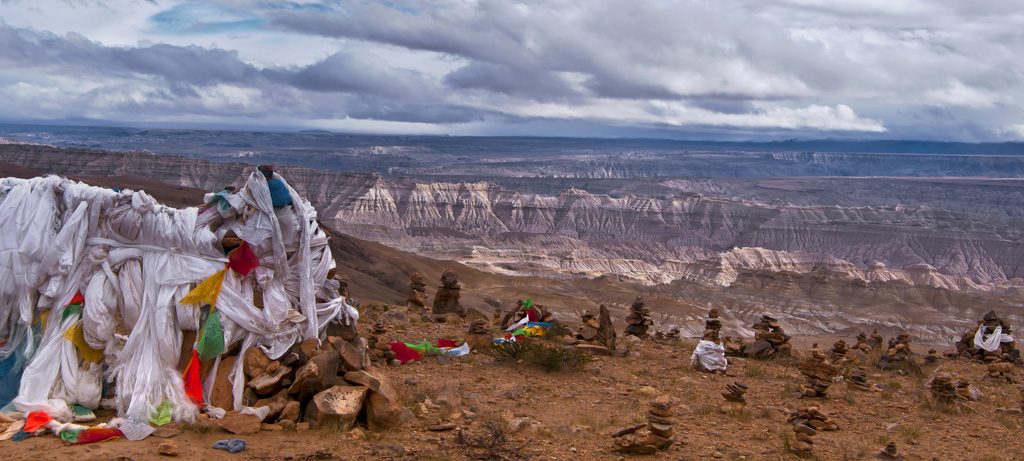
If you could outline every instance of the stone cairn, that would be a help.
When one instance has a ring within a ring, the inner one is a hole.
[[[886,370],[901,369],[904,371],[920,371],[920,365],[916,360],[910,346],[912,339],[909,334],[903,333],[891,339],[888,348],[880,358],[877,365],[879,369]]]
[[[490,333],[488,329],[486,320],[482,319],[478,319],[471,323],[465,339],[465,341],[473,350],[486,350],[490,348],[493,343],[494,338]]]
[[[934,349],[929,349],[925,358],[925,362],[929,364],[931,364],[935,363],[939,360],[939,356],[937,355],[937,351]]]
[[[793,424],[796,440],[791,445],[791,449],[798,453],[809,453],[813,447],[813,437],[820,431],[833,431],[838,430],[838,425],[832,421],[827,415],[819,411],[817,407],[812,406],[797,411],[790,414],[788,421]]]
[[[735,382],[733,383],[727,383],[726,386],[727,392],[722,393],[723,398],[728,401],[745,404],[746,402],[744,396],[749,387],[739,382]]]
[[[719,312],[717,308],[711,308],[705,322],[705,328],[702,339],[717,343],[721,343],[720,336],[720,331],[722,327],[721,321],[719,317]]]
[[[856,338],[857,342],[854,348],[859,350],[866,354],[871,352],[872,347],[868,340],[867,336],[863,332],[859,332]]]
[[[436,315],[442,315],[450,313],[454,313],[460,316],[465,316],[465,309],[461,306],[459,302],[461,295],[461,287],[458,282],[457,274],[452,269],[446,269],[441,276],[441,285],[435,294],[433,305],[432,313]]]
[[[881,348],[884,343],[884,338],[879,334],[877,329],[875,329],[870,336],[868,343],[871,347],[872,351],[873,350]]]
[[[929,384],[932,395],[937,401],[945,403],[950,403],[966,401],[971,399],[970,388],[969,382],[965,380],[955,380],[951,374],[946,372],[939,372],[932,380]]]
[[[734,339],[727,335],[722,337],[722,344],[725,350],[725,355],[731,357],[745,357],[744,351],[747,345],[743,338]]]
[[[599,317],[595,319],[592,313],[588,310],[581,315],[581,324],[575,336],[580,341],[586,344],[577,344],[576,348],[593,354],[602,355],[613,354],[616,350],[616,338],[617,334],[612,323],[610,313],[605,305],[600,305]]]
[[[807,382],[801,385],[800,390],[802,397],[810,398],[825,397],[834,377],[837,376],[839,371],[837,367],[826,363],[826,357],[814,348],[811,357],[800,361],[798,365]]]
[[[849,350],[847,345],[844,340],[837,340],[834,344],[831,350],[833,358],[842,357],[846,356]]]
[[[754,342],[746,346],[744,350],[745,355],[752,358],[766,359],[783,357],[787,357],[791,355],[792,346],[788,343],[792,336],[786,335],[776,319],[770,315],[764,314],[759,321],[751,326],[755,331],[755,335]]]
[[[847,384],[855,389],[865,391],[879,391],[879,387],[868,382],[866,370],[859,368],[854,370],[846,380]]]
[[[898,461],[903,461],[904,459],[898,452],[897,445],[893,442],[889,442],[879,453],[875,455],[875,459],[879,459],[893,461],[900,460]]]
[[[508,328],[510,326],[517,323],[527,316],[527,311],[533,308],[540,322],[553,322],[554,318],[552,313],[542,306],[536,303],[531,302],[529,307],[520,299],[502,318],[500,325],[502,329]]]
[[[409,289],[406,299],[409,313],[419,315],[426,314],[426,310],[427,296],[425,291],[426,287],[422,276],[418,273],[413,273],[410,277]]]
[[[1020,381],[1013,373],[1015,366],[1013,363],[1007,362],[995,362],[989,364],[987,367],[987,372],[984,378],[999,381],[1003,381],[1009,383],[1019,383]]]
[[[370,352],[370,360],[376,364],[382,366],[390,364],[396,359],[396,354],[390,349],[390,339],[386,336],[388,324],[382,319],[378,319],[374,324],[373,329],[367,339],[367,345]]]
[[[650,311],[645,308],[645,304],[641,296],[637,296],[630,309],[630,313],[625,320],[627,325],[624,331],[626,334],[640,337],[644,337],[647,333],[649,327],[653,322],[650,317]]]
[[[646,418],[647,424],[634,426],[619,431],[613,434],[615,450],[622,453],[631,454],[650,455],[667,448],[675,441],[671,438],[674,432],[673,428],[674,422],[671,418],[673,414],[673,401],[669,395],[664,394],[650,401]]]
[[[1020,350],[1015,347],[1015,341],[1005,342],[1000,343],[1000,347],[993,351],[989,352],[975,346],[974,339],[978,328],[985,328],[985,334],[991,334],[997,326],[1002,328],[1001,334],[1012,336],[1012,329],[1010,325],[999,317],[993,310],[984,315],[982,320],[978,322],[978,327],[965,333],[955,345],[958,355],[965,358],[982,361],[986,363],[999,362],[1009,362],[1024,366],[1024,362],[1021,358]]]

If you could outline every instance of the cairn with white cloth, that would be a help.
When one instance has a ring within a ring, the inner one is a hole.
[[[988,311],[978,323],[977,329],[967,331],[956,344],[956,354],[962,357],[982,361],[986,363],[1001,362],[1007,362],[1024,365],[1020,352],[1016,347],[1011,326],[993,311]]]
[[[718,318],[718,312],[717,308],[713,308],[705,322],[706,328],[701,340],[698,344],[691,356],[691,366],[698,370],[706,372],[725,372],[728,363],[725,357],[725,350],[720,338],[720,332],[721,324]]]

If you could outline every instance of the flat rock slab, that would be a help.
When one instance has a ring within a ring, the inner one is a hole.
[[[250,435],[258,433],[261,428],[261,421],[257,416],[251,415],[240,415],[237,411],[233,411],[216,421],[217,426],[227,431],[237,435]]]

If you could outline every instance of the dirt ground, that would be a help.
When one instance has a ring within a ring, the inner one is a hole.
[[[914,375],[867,368],[870,381],[883,387],[879,392],[858,391],[842,382],[833,384],[826,399],[802,399],[795,396],[803,380],[793,360],[769,362],[731,358],[728,375],[699,373],[688,366],[695,340],[628,340],[619,335],[619,349],[629,349],[627,357],[597,357],[580,372],[546,372],[524,363],[503,363],[477,352],[448,363],[433,357],[386,370],[415,419],[396,429],[375,433],[361,427],[348,432],[326,429],[305,431],[264,432],[244,437],[249,447],[236,455],[211,448],[215,441],[237,437],[212,426],[182,425],[183,432],[168,439],[153,437],[137,442],[122,439],[83,446],[65,446],[52,434],[19,442],[0,442],[3,459],[145,460],[161,458],[156,447],[167,439],[178,445],[181,460],[233,459],[280,460],[333,459],[375,460],[380,459],[549,459],[553,460],[620,459],[799,459],[787,449],[795,434],[786,419],[790,411],[813,405],[825,412],[840,426],[838,431],[817,433],[810,459],[870,459],[889,442],[895,442],[906,459],[1024,459],[1024,442],[1020,437],[1024,414],[995,411],[999,408],[1020,408],[1019,386],[1011,383],[983,380],[984,364],[944,359]],[[674,445],[652,456],[621,455],[612,450],[611,432],[642,422],[648,402],[662,392],[676,398]],[[978,401],[952,406],[937,405],[922,382],[936,367],[970,381],[982,392]],[[466,325],[416,322],[391,326],[391,338],[408,342],[463,337]],[[721,396],[726,384],[736,380],[750,387],[745,407],[728,407]],[[538,421],[515,433],[508,423],[520,417]],[[436,432],[427,427],[451,422],[456,429]],[[494,442],[492,447],[472,447],[467,440],[477,436],[476,446]],[[363,318],[360,327],[368,332],[371,318]]]

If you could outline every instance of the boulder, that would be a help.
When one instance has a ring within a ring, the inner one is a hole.
[[[377,389],[371,389],[368,394],[366,406],[366,417],[368,429],[375,431],[383,430],[401,425],[405,408],[400,404],[398,392],[394,388],[389,380],[379,368],[369,367],[363,373],[367,374],[378,383]]]
[[[343,375],[345,380],[352,384],[365,386],[375,392],[380,390],[381,382],[367,371],[368,370],[352,371],[347,372]]]
[[[315,428],[322,427],[326,425],[335,426],[341,430],[348,430],[353,426],[367,396],[368,389],[361,386],[334,386],[315,395],[308,405],[305,412],[305,421]]]
[[[287,403],[285,407],[281,412],[278,418],[277,422],[289,421],[293,423],[297,421],[300,415],[301,403],[297,401],[292,400]]]
[[[251,379],[264,373],[265,369],[269,365],[271,361],[261,349],[255,347],[246,350],[243,355],[243,371],[247,378]]]
[[[333,348],[339,353],[341,366],[347,371],[357,371],[363,369],[362,355],[359,349],[348,341],[340,340],[332,343]]]
[[[271,397],[258,400],[253,406],[259,408],[257,407],[267,406],[270,410],[268,414],[264,419],[268,421],[272,421],[279,417],[281,413],[291,400],[288,396],[287,390],[282,390],[272,397]]]
[[[282,379],[292,371],[291,367],[278,366],[275,372],[266,371],[252,379],[247,385],[255,391],[257,395],[264,396],[273,394],[279,391],[283,386]]]

